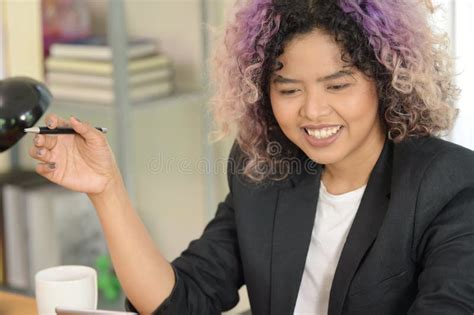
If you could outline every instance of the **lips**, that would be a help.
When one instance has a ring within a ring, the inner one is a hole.
[[[300,128],[309,129],[317,129],[328,128],[342,126],[341,124],[320,124],[316,125],[312,124],[307,124],[305,125],[304,125]]]
[[[320,148],[327,146],[331,144],[336,141],[339,136],[344,128],[344,125],[320,125],[316,126],[306,126],[303,128],[304,132],[304,136],[307,141],[312,146]]]

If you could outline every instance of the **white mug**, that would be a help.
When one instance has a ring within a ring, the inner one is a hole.
[[[35,276],[35,284],[36,302],[39,315],[55,315],[55,307],[68,307],[90,309],[97,309],[97,273],[93,268],[85,266],[79,266],[69,265],[67,266],[61,266],[53,267],[39,271]]]

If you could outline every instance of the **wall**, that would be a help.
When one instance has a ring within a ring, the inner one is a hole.
[[[4,36],[5,26],[6,20],[4,14],[4,3],[0,1],[0,80],[6,76],[6,66],[5,61],[6,57],[5,54],[6,50],[6,45]],[[9,166],[10,161],[8,153],[0,154],[0,172],[7,170]]]
[[[5,66],[4,71],[6,76],[28,76],[40,80],[43,78],[42,56],[42,46],[40,25],[41,21],[39,0],[20,1],[10,0],[0,0],[0,5],[4,14],[0,14],[1,21],[0,22],[4,31],[2,40],[2,44],[4,48],[3,55],[5,59]],[[0,154],[0,171],[4,171],[8,169],[10,165],[10,156],[8,151]]]
[[[5,64],[5,47],[6,49],[4,34],[5,36],[5,26],[6,20],[4,14],[4,3],[0,1],[0,80],[4,78],[6,73]]]

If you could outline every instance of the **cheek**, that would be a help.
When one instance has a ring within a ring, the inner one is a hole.
[[[292,101],[287,99],[283,99],[280,97],[274,96],[270,97],[272,108],[273,113],[280,127],[284,128],[284,127],[288,128],[292,125],[296,123],[296,121],[298,114],[298,109]]]
[[[291,127],[294,122],[294,118],[291,111],[288,108],[287,104],[275,103],[277,104],[273,103],[272,107],[274,116],[281,129],[285,130],[291,128]]]
[[[378,108],[378,103],[377,99],[374,95],[366,94],[358,98],[354,98],[342,108],[340,108],[339,115],[345,119],[348,124],[360,124],[364,125],[373,123],[374,119],[379,119]]]
[[[357,113],[360,120],[367,121],[367,123],[372,122],[377,119],[379,119],[379,115],[378,102],[376,98],[369,97],[365,99],[364,100],[363,106],[360,106],[364,109],[362,110]]]
[[[281,104],[280,100],[271,93],[270,94],[270,99],[272,111],[275,118],[279,125],[281,126],[283,122],[282,120],[283,120],[285,116],[284,113],[284,109],[283,104]]]

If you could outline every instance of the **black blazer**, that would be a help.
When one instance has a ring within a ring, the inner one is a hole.
[[[436,138],[417,138],[394,144],[388,140],[372,172],[340,258],[333,280],[328,315],[351,314],[444,314],[474,314],[474,155],[472,151]],[[194,241],[173,263],[177,281],[171,296],[156,310],[155,314],[218,314],[233,307],[238,301],[238,290],[243,284],[247,285],[253,315],[285,315],[293,313],[312,233],[319,191],[321,168],[305,158],[303,171],[291,176],[286,181],[263,185],[253,185],[245,182],[233,169],[229,169],[228,176],[230,191],[224,202],[220,203],[215,217],[208,225],[200,239]],[[238,160],[239,151],[235,146],[230,160]],[[127,302],[129,310],[134,308]]]

